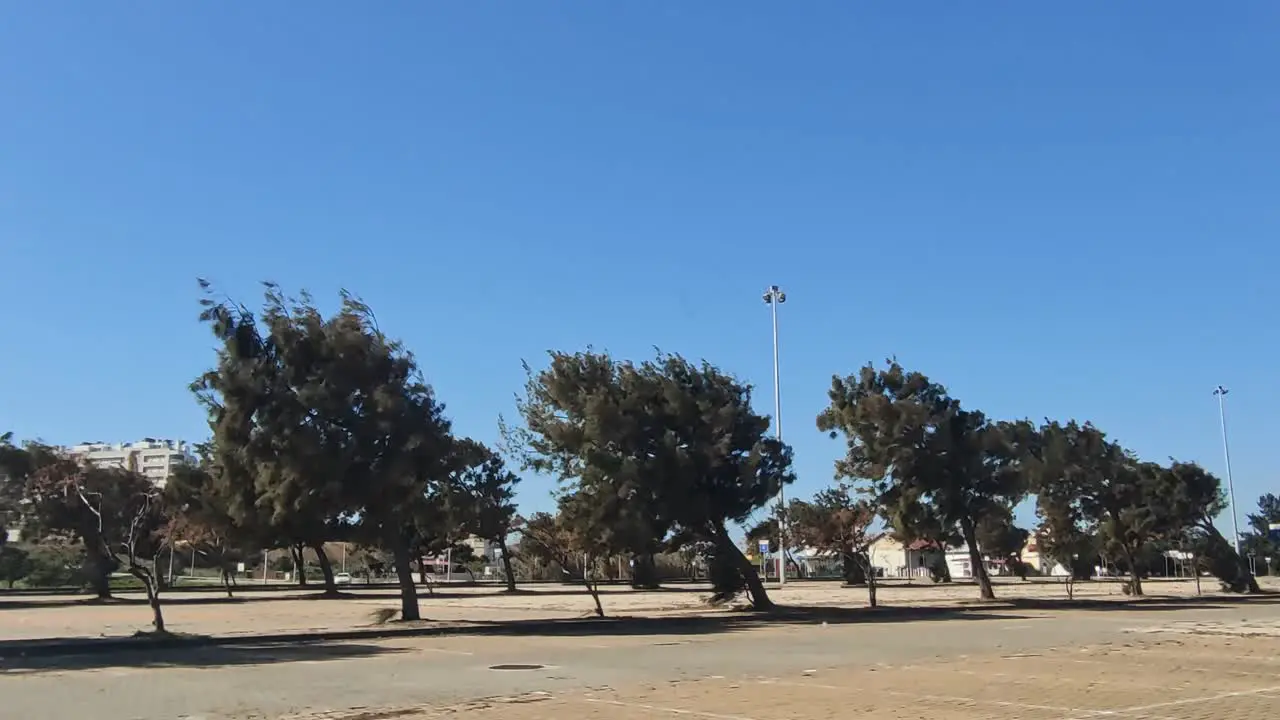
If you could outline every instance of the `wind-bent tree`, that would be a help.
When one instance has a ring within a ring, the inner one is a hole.
[[[1271,539],[1269,525],[1280,524],[1280,499],[1277,495],[1268,493],[1261,496],[1258,501],[1258,512],[1247,515],[1248,530],[1241,534],[1241,545],[1246,554],[1252,555],[1266,563],[1268,572],[1272,574],[1280,573],[1280,545]]]
[[[517,518],[517,508],[515,502],[515,487],[521,479],[506,468],[504,460],[496,453],[473,440],[477,453],[484,459],[480,463],[469,467],[461,476],[462,491],[471,507],[468,529],[476,536],[494,543],[498,546],[508,592],[516,592],[516,581],[512,569],[508,539],[515,529]]]
[[[867,585],[869,606],[877,607],[877,579],[870,555],[870,546],[884,534],[879,532],[872,532],[871,528],[877,514],[871,501],[865,498],[858,498],[847,483],[818,492],[811,502],[796,500],[789,504],[788,513],[791,531],[796,537],[799,544],[838,554],[842,559],[845,581],[852,585]]]
[[[142,559],[152,557],[157,534],[164,521],[160,491],[144,475],[124,469],[91,467],[69,458],[61,458],[37,468],[26,487],[34,524],[42,534],[74,538],[82,542],[90,562],[93,586],[100,598],[109,597],[109,577],[123,559],[127,571],[143,583],[157,633],[165,631],[158,579]]]
[[[1224,587],[1234,592],[1258,593],[1260,589],[1245,558],[1237,553],[1233,545],[1215,528],[1214,519],[1227,508],[1227,501],[1220,479],[1197,464],[1174,461],[1159,480],[1153,484],[1153,495],[1147,502],[1160,514],[1164,514],[1171,529],[1164,539],[1169,539],[1180,531],[1197,548],[1196,555],[1208,561],[1207,569],[1222,582]]]
[[[1130,573],[1130,590],[1135,595],[1142,595],[1140,553],[1147,543],[1167,536],[1176,529],[1175,519],[1153,502],[1163,493],[1164,469],[1155,464],[1142,462],[1117,444],[1107,440],[1105,434],[1089,423],[1081,425],[1073,421],[1065,425],[1052,421],[1041,428],[1034,482],[1042,514],[1065,523],[1068,519],[1077,525],[1058,529],[1067,538],[1074,532],[1089,534],[1096,532],[1103,547],[1123,561]]]
[[[230,510],[237,519],[261,512],[282,535],[315,550],[325,576],[327,592],[336,593],[331,565],[323,547],[352,518],[358,518],[352,534],[364,543],[376,539],[391,551],[402,594],[402,619],[420,618],[410,558],[415,503],[446,477],[450,442],[448,422],[430,387],[422,379],[411,354],[383,334],[367,304],[344,292],[340,309],[330,317],[323,316],[306,293],[299,299],[286,299],[276,286],[268,284],[261,320],[243,306],[206,297],[202,316],[221,343],[215,368],[204,375],[193,388],[209,410],[215,456],[223,477],[232,485]]]
[[[592,534],[612,553],[643,554],[661,546],[672,532],[713,544],[717,601],[727,600],[745,589],[758,610],[771,605],[758,574],[729,533],[729,523],[742,523],[792,481],[790,448],[768,436],[769,419],[751,410],[751,388],[707,363],[695,364],[680,356],[660,353],[656,359],[637,365],[594,352],[571,354],[554,352],[548,369],[529,374],[525,395],[517,405],[526,426],[509,432],[527,467],[558,476],[567,496],[580,495],[591,502]],[[643,528],[646,538],[633,537],[635,528]]]
[[[980,412],[966,410],[941,386],[919,372],[909,372],[893,360],[881,371],[868,363],[857,375],[833,378],[829,406],[817,417],[818,428],[835,436],[844,435],[847,456],[836,463],[837,478],[871,482],[876,492],[876,505],[883,508],[888,522],[900,535],[909,536],[917,524],[929,528],[930,534],[947,536],[957,531],[969,551],[971,569],[983,599],[994,599],[994,593],[977,540],[977,526],[982,517],[1014,504],[1026,494],[1026,483],[1015,441],[1021,426],[991,422]]]

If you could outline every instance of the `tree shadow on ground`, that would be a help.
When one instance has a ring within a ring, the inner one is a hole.
[[[297,588],[286,590],[256,591],[245,592],[238,589],[233,597],[227,597],[220,589],[164,591],[161,596],[163,605],[230,605],[260,602],[310,600],[325,601],[360,600],[399,600],[400,594],[397,588],[374,587],[370,589],[358,586],[332,595],[319,591]],[[10,597],[0,594],[0,611],[47,608],[115,605],[145,605],[148,601],[138,593],[128,592],[103,600],[85,595],[73,595],[62,593]],[[459,592],[453,589],[428,591],[425,586],[418,586],[419,601],[474,599],[510,597],[549,597],[586,595],[581,587],[572,587],[532,590],[519,589],[514,594],[502,588],[493,588],[486,592]],[[709,586],[666,587],[649,590],[632,590],[629,586],[603,589],[606,600],[612,594],[666,593],[679,594],[712,592]]]
[[[142,648],[97,653],[36,657],[18,657],[0,656],[0,676],[17,676],[34,673],[128,667],[144,669],[175,668],[207,668],[355,659],[407,652],[405,648],[349,642],[319,641],[296,641],[291,643],[259,643],[247,642],[231,645],[207,645],[157,650]]]

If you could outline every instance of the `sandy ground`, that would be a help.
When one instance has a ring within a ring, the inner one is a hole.
[[[399,596],[391,590],[364,590],[354,586],[351,598],[339,600],[306,599],[294,593],[246,593],[230,603],[220,591],[167,595],[164,615],[170,631],[208,635],[231,635],[313,630],[336,630],[371,626],[376,611],[399,608]],[[89,604],[82,599],[53,596],[0,597],[0,640],[121,636],[148,629],[151,613],[138,596],[124,595],[122,604]],[[444,623],[577,618],[593,614],[592,600],[577,587],[537,585],[518,595],[496,594],[492,588],[452,588],[420,599],[423,618]],[[602,602],[611,616],[653,616],[727,612],[706,607],[707,589],[694,586],[675,586],[665,591],[639,592],[624,588],[607,588]],[[826,582],[794,582],[770,589],[771,598],[781,605],[812,607],[864,607],[867,602],[867,590]],[[969,584],[893,584],[880,587],[879,600],[883,606],[953,605],[977,600],[977,588]],[[1065,588],[1059,583],[1029,583],[1013,580],[996,585],[999,599],[1065,599]],[[1145,589],[1150,597],[1195,597],[1195,581],[1150,582]],[[1124,598],[1115,582],[1077,583],[1075,598]],[[1210,596],[1217,583],[1204,581],[1201,592]]]
[[[1104,603],[1059,611],[1010,607],[961,610],[907,619],[867,616],[844,622],[774,622],[685,632],[621,627],[480,637],[401,638],[367,642],[251,644],[166,651],[0,660],[0,716],[33,720],[57,720],[89,714],[103,720],[421,720],[456,717],[513,720],[580,718],[699,720],[833,720],[837,718],[973,720],[1023,718],[1031,720],[1263,720],[1280,708],[1280,598],[1261,597],[1243,601]]]

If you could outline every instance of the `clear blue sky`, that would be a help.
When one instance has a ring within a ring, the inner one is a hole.
[[[364,295],[386,328],[410,344],[462,432],[490,441],[522,382],[521,358],[540,364],[545,349],[596,347],[639,358],[657,347],[711,360],[757,384],[759,406],[772,412],[770,339],[763,287],[777,282],[789,293],[781,321],[784,435],[795,445],[801,494],[828,483],[840,445],[814,430],[831,376],[895,354],[995,417],[1089,419],[1152,460],[1174,456],[1223,470],[1213,385],[1227,383],[1238,496],[1246,509],[1262,491],[1280,491],[1274,452],[1280,252],[1280,3],[1139,2],[546,2],[8,3],[0,32],[0,428],[58,443],[160,436],[203,439],[206,426],[185,385],[212,362],[211,337],[197,322],[197,275],[255,303],[262,278],[310,289],[329,302],[342,286]],[[528,510],[547,507],[549,480],[529,480],[520,497]]]

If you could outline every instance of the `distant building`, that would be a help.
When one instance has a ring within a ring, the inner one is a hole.
[[[84,443],[66,448],[66,452],[71,456],[84,461],[95,467],[104,468],[120,468],[140,473],[158,486],[163,487],[176,466],[192,461],[193,457],[186,442],[151,438],[146,438],[138,442],[109,444],[100,442]]]

